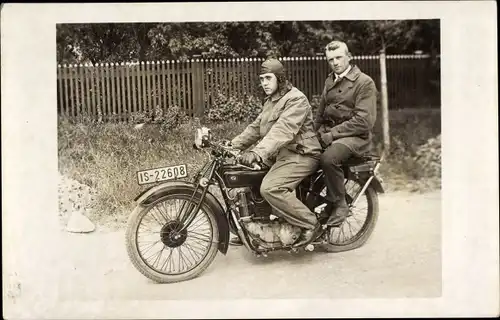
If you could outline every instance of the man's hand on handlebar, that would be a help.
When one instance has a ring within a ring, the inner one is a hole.
[[[258,163],[261,162],[261,159],[259,155],[252,151],[250,151],[242,154],[239,160],[240,163],[246,166],[251,167],[252,167],[254,163]]]
[[[232,147],[232,144],[230,140],[222,140],[221,143],[222,146],[228,148]]]

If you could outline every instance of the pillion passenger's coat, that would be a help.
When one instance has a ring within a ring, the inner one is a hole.
[[[352,65],[351,70],[342,78],[336,82],[334,72],[330,73],[325,82],[324,89],[321,96],[320,102],[314,122],[315,129],[321,134],[328,133],[333,143],[340,143],[345,145],[351,149],[354,153],[360,155],[370,151],[372,144],[372,131],[377,115],[377,90],[374,81],[367,75],[362,72],[356,65]]]

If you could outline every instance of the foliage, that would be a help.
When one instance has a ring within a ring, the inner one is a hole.
[[[402,110],[389,110],[389,126],[391,137],[391,147],[387,156],[381,167],[381,173],[390,189],[409,189],[415,191],[424,191],[429,188],[440,188],[441,150],[440,134],[441,130],[441,115],[438,109],[402,109]],[[382,146],[381,122],[379,116],[374,129],[374,153],[381,154]]]
[[[123,61],[185,59],[195,56],[202,56],[208,58],[239,57],[262,57],[270,55],[285,56],[310,56],[323,52],[324,45],[335,38],[346,41],[354,54],[375,54],[385,46],[388,53],[411,53],[415,50],[422,50],[426,52],[438,53],[440,49],[440,41],[439,20],[394,20],[384,21],[376,20],[354,21],[257,21],[161,23],[104,23],[82,24],[57,24],[57,63],[94,63]]]
[[[101,63],[123,61],[141,61],[153,58],[155,53],[150,50],[151,44],[151,40],[147,34],[153,25],[146,23],[91,23],[89,24],[58,24],[56,28],[57,60],[59,64],[68,63]]]
[[[228,96],[219,91],[217,91],[211,106],[205,110],[205,114],[208,120],[213,123],[221,123],[225,122],[242,123],[254,120],[262,110],[262,104],[260,100],[253,96],[243,95],[245,96],[240,97],[233,95]]]
[[[146,112],[138,112],[132,113],[130,118],[130,122],[136,124],[150,124],[159,125],[160,132],[166,132],[173,129],[177,129],[179,126],[188,122],[190,118],[184,111],[183,109],[178,106],[174,106],[164,109],[158,106],[154,110],[150,110]]]
[[[417,165],[422,169],[420,175],[427,177],[441,177],[441,134],[436,137],[431,138],[424,144],[417,149],[414,159]]]

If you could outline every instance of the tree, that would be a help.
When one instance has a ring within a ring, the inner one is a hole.
[[[322,52],[325,44],[334,39],[344,40],[355,55],[378,54],[379,50],[385,47],[387,53],[411,53],[416,50],[422,50],[426,52],[439,52],[439,20],[387,20],[382,21],[244,21],[207,23],[203,22],[172,23],[114,23],[92,24],[61,24],[57,26],[57,58],[59,63],[107,62],[170,59],[185,59],[195,56],[203,56],[209,58],[238,57],[264,57],[271,54],[279,56],[310,56]]]
[[[95,63],[114,62],[126,60],[145,60],[148,56],[150,41],[147,34],[152,25],[141,23],[135,24],[115,23],[109,23],[105,24],[71,24],[57,25],[57,55],[59,63]]]

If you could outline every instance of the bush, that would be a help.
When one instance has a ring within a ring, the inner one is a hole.
[[[211,106],[205,109],[205,115],[210,123],[221,123],[225,122],[240,123],[245,123],[254,120],[262,110],[262,103],[257,97],[245,95],[239,97],[234,95],[227,96],[221,92],[217,91]]]
[[[179,126],[188,122],[190,118],[179,106],[176,105],[171,107],[164,109],[158,106],[153,110],[142,112],[138,112],[132,113],[130,118],[130,122],[136,124],[151,124],[158,125],[159,130],[163,133],[179,127]]]
[[[402,188],[417,191],[424,191],[430,188],[440,188],[441,154],[440,142],[441,124],[441,118],[439,109],[402,109],[400,110],[390,110],[389,114],[391,143],[390,149],[380,170],[383,177],[391,188],[398,189]],[[379,114],[374,130],[374,142],[375,148],[374,153],[380,154],[383,146],[382,138],[381,119]]]

